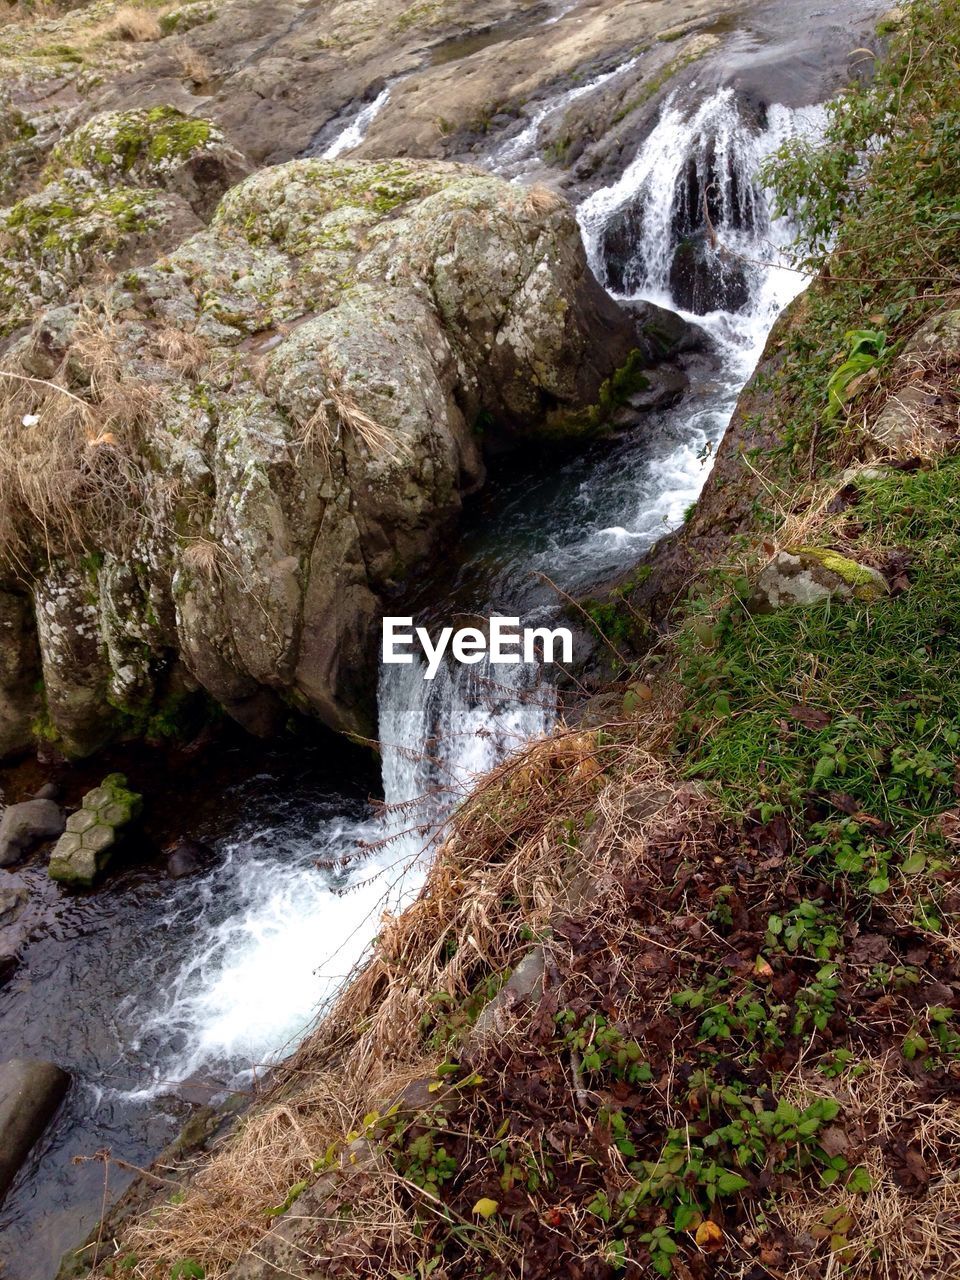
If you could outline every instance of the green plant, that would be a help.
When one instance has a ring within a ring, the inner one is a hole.
[[[204,1268],[192,1258],[179,1259],[170,1269],[170,1280],[203,1280],[205,1273]]]
[[[821,899],[803,901],[784,915],[774,914],[769,917],[766,941],[769,948],[782,944],[790,952],[804,952],[819,959],[828,960],[841,943],[841,928],[839,922],[825,908]]]

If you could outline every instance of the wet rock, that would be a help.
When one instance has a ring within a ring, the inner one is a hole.
[[[29,595],[21,591],[0,589],[0,759],[12,757],[29,749],[33,740],[33,726],[41,710],[38,680],[40,673],[40,656],[32,601]]]
[[[65,819],[63,809],[54,801],[43,797],[8,806],[0,819],[0,867],[10,866],[19,861],[41,842],[59,836],[64,830]]]
[[[20,876],[12,873],[4,873],[0,878],[0,926],[6,927],[14,923],[22,911],[28,899],[29,895],[26,883]]]
[[[876,570],[829,550],[818,548],[801,548],[795,552],[781,551],[762,569],[750,601],[751,611],[764,614],[788,606],[810,606],[830,601],[873,603],[889,595],[889,588],[883,576]]]
[[[122,829],[140,815],[142,798],[127,788],[125,775],[114,773],[106,777],[101,785],[85,794],[81,808],[67,819],[66,830],[59,840],[51,856],[48,870],[52,878],[71,887],[89,887],[103,873],[112,857]]]
[[[2,872],[0,876],[0,986],[4,985],[16,970],[27,933],[22,920],[29,898],[29,890],[23,878],[11,872]]]
[[[648,362],[652,365],[675,360],[679,357],[693,354],[710,355],[715,351],[715,345],[709,333],[701,326],[668,309],[647,301],[633,301],[624,304],[625,308],[633,317],[639,333],[638,344]]]
[[[0,1200],[4,1196],[33,1146],[42,1135],[60,1104],[70,1083],[69,1075],[52,1063],[25,1059],[14,1059],[0,1064]]]
[[[648,384],[644,389],[636,391],[628,397],[627,404],[635,411],[642,413],[670,408],[681,400],[689,385],[689,380],[683,371],[670,367],[648,370],[644,375]]]
[[[209,846],[200,842],[189,840],[182,840],[169,854],[167,865],[167,870],[170,877],[175,879],[184,878],[193,874],[200,870],[204,862],[212,856],[212,851]]]
[[[35,798],[55,801],[59,803],[62,798],[62,789],[60,785],[51,781],[42,785],[35,794]]]
[[[715,249],[705,233],[688,236],[679,244],[674,253],[669,277],[671,294],[679,307],[698,315],[705,315],[718,310],[737,312],[747,305],[751,293],[745,267],[735,259]]]

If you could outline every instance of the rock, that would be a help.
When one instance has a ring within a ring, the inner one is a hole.
[[[765,613],[791,606],[809,606],[832,600],[872,603],[889,595],[889,588],[883,576],[876,570],[829,550],[818,548],[800,548],[796,552],[780,551],[760,572],[750,604],[752,612]]]
[[[6,983],[16,970],[30,928],[21,920],[29,900],[29,890],[23,878],[11,872],[1,872],[0,877],[0,988]]]
[[[35,794],[35,799],[43,799],[55,801],[59,803],[62,799],[62,788],[57,782],[49,781],[41,786]]]
[[[43,1133],[64,1097],[70,1082],[69,1075],[52,1063],[25,1059],[14,1059],[0,1064],[0,1200],[4,1196],[31,1149]]]
[[[935,457],[960,446],[960,431],[953,397],[960,364],[960,309],[940,313],[924,323],[900,352],[890,373],[890,385],[894,388],[870,429],[873,456],[900,459],[906,457]]]
[[[124,775],[115,773],[107,776],[101,785],[85,794],[81,807],[66,820],[66,830],[53,850],[48,868],[51,878],[72,887],[89,887],[103,873],[112,857],[122,829],[138,817],[142,806],[142,797],[128,789]]]
[[[26,883],[21,876],[8,872],[0,876],[0,926],[6,927],[14,923],[22,911],[29,897],[29,893]]]
[[[18,590],[0,588],[0,760],[13,757],[29,749],[34,739],[34,725],[41,711],[41,701],[38,686],[41,667],[33,604],[30,595]]]
[[[705,234],[695,234],[683,239],[675,248],[670,273],[670,292],[678,306],[697,315],[705,315],[718,310],[733,312],[741,310],[749,301],[750,289],[745,267],[738,261],[713,250]]]
[[[107,488],[78,533],[69,508],[40,527],[20,527],[36,566],[33,594],[45,692],[45,735],[69,755],[90,755],[120,730],[165,719],[170,687],[190,682],[252,732],[269,735],[294,709],[313,713],[332,728],[374,736],[378,627],[387,594],[437,547],[484,476],[479,439],[493,452],[535,440],[593,435],[643,382],[642,369],[697,341],[689,328],[652,309],[620,309],[590,275],[574,213],[561,197],[460,165],[420,161],[361,162],[302,160],[260,171],[229,190],[209,225],[158,262],[131,271],[84,307],[51,307],[7,353],[12,368],[53,371],[65,363],[81,387],[91,380],[97,358],[108,358],[117,401],[134,405],[131,421],[114,420],[102,458]],[[82,471],[90,458],[85,424],[64,446]],[[138,150],[121,176],[160,180]],[[68,138],[49,163],[58,174],[72,146]],[[134,496],[117,504],[116,466]],[[29,450],[29,428],[15,438]]]
[[[64,298],[94,265],[112,264],[114,269],[150,259],[200,227],[224,191],[246,173],[246,163],[209,121],[193,118],[167,107],[108,113],[89,120],[52,149],[37,189],[0,213],[0,336],[20,326],[34,313],[38,303],[50,304]]]
[[[648,385],[644,388],[635,392],[628,397],[627,402],[631,409],[641,413],[672,407],[682,399],[689,386],[689,379],[682,371],[671,367],[647,370],[644,375]]]
[[[65,820],[63,810],[55,801],[43,797],[8,806],[0,818],[0,867],[10,866],[22,859],[40,842],[57,837],[63,832]]]
[[[171,878],[177,879],[186,877],[199,871],[204,861],[212,857],[212,851],[208,845],[190,840],[183,840],[170,852],[167,864],[167,871]]]
[[[505,984],[495,996],[485,1004],[478,1017],[470,1035],[479,1039],[491,1033],[502,1034],[509,1021],[507,1016],[512,1007],[522,1000],[538,998],[542,991],[545,972],[545,959],[542,947],[537,946],[528,952],[516,966]]]

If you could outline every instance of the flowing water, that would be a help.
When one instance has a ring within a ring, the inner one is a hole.
[[[113,878],[99,893],[77,898],[61,896],[37,870],[30,873],[50,908],[46,925],[31,944],[19,975],[0,995],[0,1035],[6,1052],[54,1058],[73,1071],[76,1080],[63,1113],[0,1212],[0,1254],[11,1280],[40,1280],[98,1215],[102,1173],[99,1165],[70,1163],[104,1146],[136,1164],[148,1160],[183,1122],[182,1094],[250,1082],[258,1069],[294,1044],[327,998],[362,956],[383,911],[403,904],[421,883],[432,835],[472,780],[525,741],[548,730],[555,714],[554,691],[527,667],[447,667],[430,683],[417,665],[385,667],[379,692],[384,810],[368,803],[364,781],[351,783],[305,761],[299,772],[265,767],[224,792],[220,814],[195,835],[215,837],[217,864],[198,878],[174,883],[134,871]],[[550,615],[556,598],[539,573],[572,592],[631,565],[662,533],[676,526],[702,486],[714,450],[776,313],[804,284],[799,275],[775,265],[790,230],[773,221],[755,175],[761,160],[794,131],[817,132],[819,113],[771,108],[761,126],[742,117],[731,91],[721,90],[686,108],[669,101],[652,133],[617,181],[586,199],[578,213],[591,266],[609,288],[670,305],[673,265],[695,192],[709,188],[715,234],[740,257],[746,291],[738,306],[695,317],[714,337],[723,356],[721,371],[674,408],[549,473],[531,469],[486,492],[465,522],[457,569],[437,586],[438,604],[538,619]],[[491,148],[490,168],[521,164],[533,153],[540,116],[522,133]],[[365,123],[358,116],[325,152],[340,155],[360,140]],[[386,104],[386,91],[361,111],[369,119]],[[620,226],[616,262],[610,227]]]

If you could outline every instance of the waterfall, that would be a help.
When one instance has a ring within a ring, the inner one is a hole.
[[[577,100],[592,93],[617,76],[628,73],[636,64],[639,58],[634,57],[625,63],[594,77],[584,84],[549,99],[535,110],[524,128],[498,146],[487,161],[495,173],[512,173],[515,178],[520,176],[529,165],[537,159],[537,144],[541,125],[549,118],[560,113]]]
[[[512,751],[550,728],[556,711],[553,689],[537,687],[536,670],[524,665],[490,667],[486,662],[471,667],[445,663],[433,681],[424,680],[422,664],[383,666],[379,692],[384,804],[382,812],[305,814],[248,831],[224,845],[221,863],[200,881],[178,886],[167,928],[183,936],[184,962],[149,985],[149,1011],[130,1006],[131,1022],[141,1028],[135,1050],[157,1064],[152,1082],[122,1096],[148,1097],[210,1070],[235,1081],[244,1079],[251,1063],[263,1065],[293,1047],[365,953],[383,912],[400,910],[422,885],[429,852],[445,818],[479,778]]]
[[[474,781],[527,741],[549,730],[555,718],[555,693],[534,666],[446,663],[433,681],[424,680],[422,664],[383,666],[378,693],[384,807],[349,809],[334,797],[325,810],[296,812],[268,826],[254,824],[223,844],[220,864],[200,881],[176,886],[168,927],[181,938],[183,961],[150,983],[150,1010],[135,1009],[142,1058],[159,1064],[151,1091],[211,1068],[230,1078],[291,1048],[367,951],[383,912],[400,910],[420,888],[438,831]],[[723,89],[686,113],[671,101],[620,180],[592,194],[577,211],[590,261],[596,274],[622,295],[647,296],[675,307],[677,248],[700,234],[704,200],[717,235],[750,262],[744,273],[745,295],[701,317],[725,354],[724,372],[690,393],[680,407],[651,417],[642,449],[635,442],[577,461],[536,496],[527,487],[486,536],[504,557],[496,583],[487,583],[499,606],[518,613],[533,571],[543,569],[566,590],[575,590],[635,559],[665,531],[677,525],[706,478],[710,450],[718,443],[771,322],[804,280],[776,266],[776,246],[789,240],[789,229],[773,221],[755,175],[760,161],[791,133],[816,129],[819,114],[771,107],[761,122],[743,119],[731,90]],[[490,156],[517,160],[535,139],[539,114],[526,130]],[[343,133],[326,154],[348,147]],[[537,598],[536,609],[551,612],[552,603]],[[490,599],[475,602],[478,612],[490,611]],[[365,109],[371,118],[384,95]],[[571,93],[590,93],[594,80]]]
[[[386,106],[390,96],[391,89],[388,85],[379,93],[375,99],[361,108],[350,122],[341,130],[327,147],[320,152],[320,158],[327,160],[334,159],[345,153],[353,150],[361,144],[373,121]]]
[[[789,137],[817,138],[825,124],[823,107],[789,109],[776,103],[762,110],[745,109],[732,89],[725,86],[686,111],[672,94],[644,144],[616,182],[595,192],[581,204],[578,214],[592,270],[616,297],[649,299],[698,317],[716,316],[718,335],[744,340],[752,353],[779,311],[806,284],[802,276],[783,267],[781,256],[793,239],[792,227],[771,215],[768,198],[757,177],[762,165]]]

